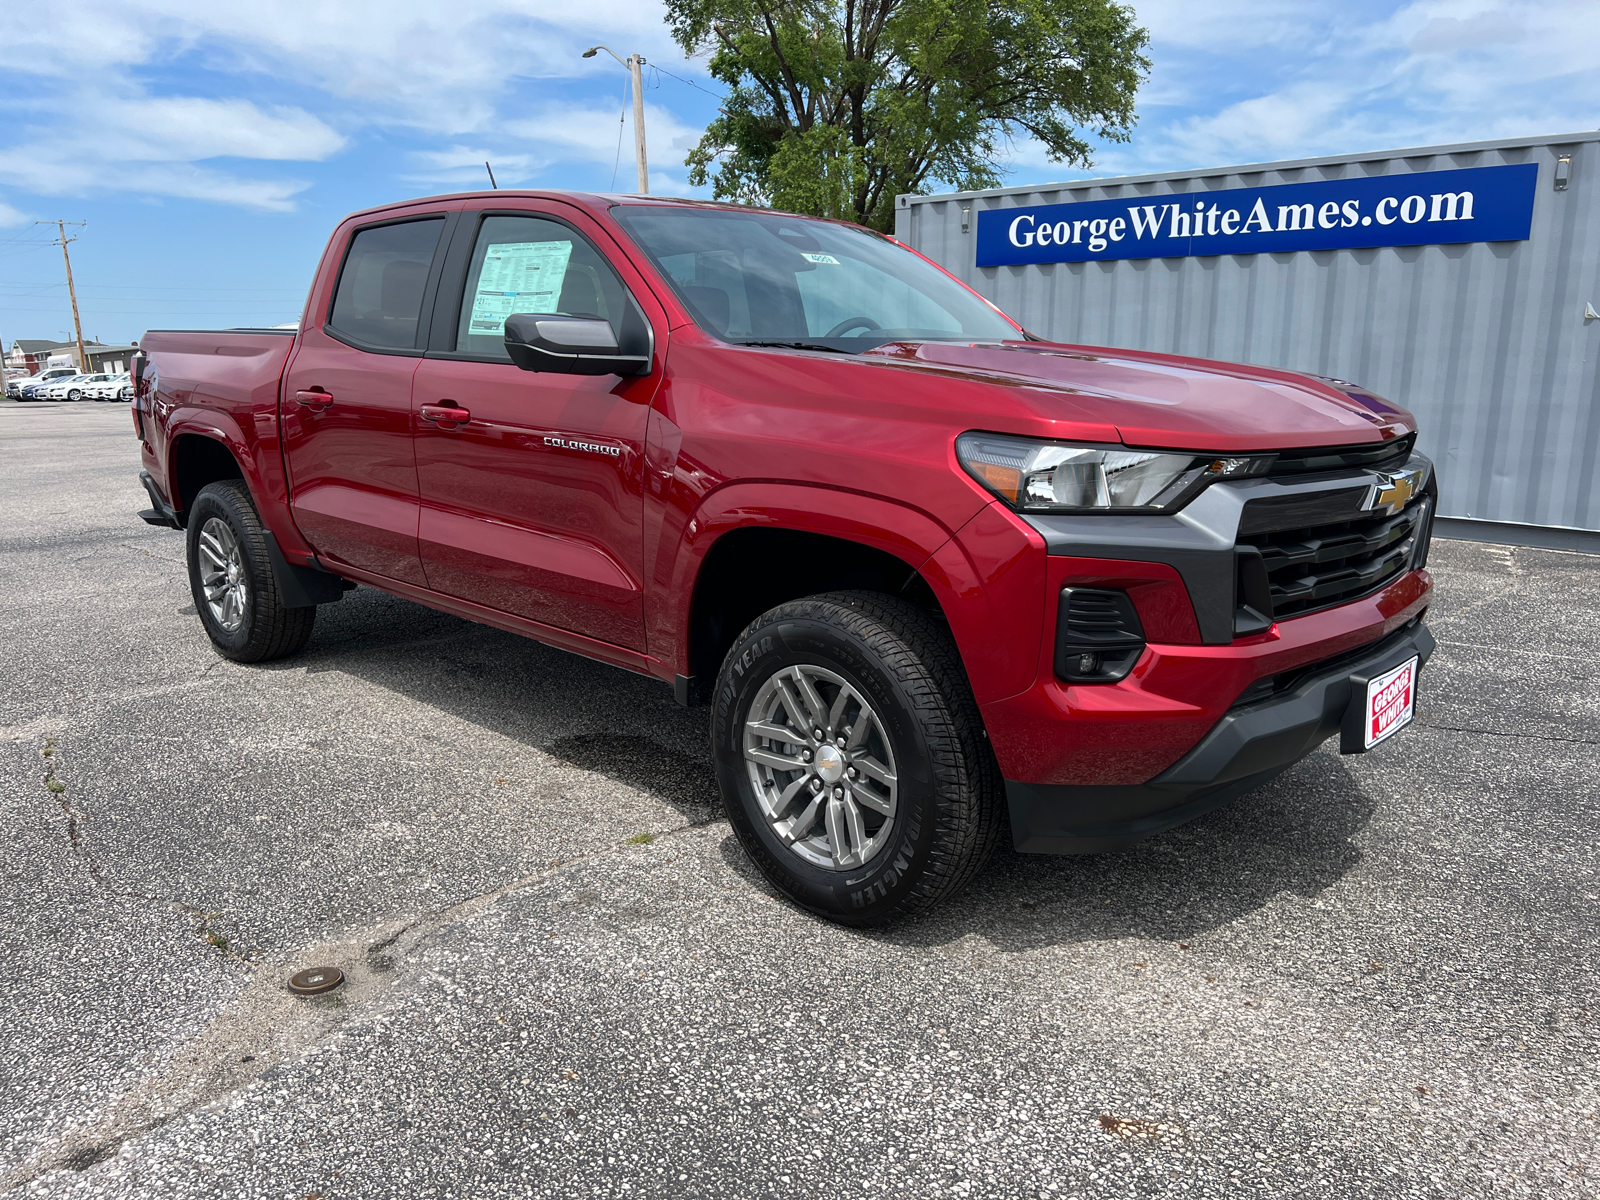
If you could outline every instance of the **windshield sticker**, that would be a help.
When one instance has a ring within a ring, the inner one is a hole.
[[[838,259],[831,254],[802,252],[802,257],[808,261],[815,264],[841,265]]]
[[[486,252],[471,310],[469,335],[503,335],[506,317],[518,313],[552,313],[557,312],[560,294],[572,250],[570,240],[492,244]]]

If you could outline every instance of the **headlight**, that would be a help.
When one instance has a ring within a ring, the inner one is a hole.
[[[1275,455],[1222,456],[1137,450],[1120,447],[1080,446],[997,434],[965,433],[956,440],[957,454],[965,469],[984,486],[1018,510],[1046,512],[1175,512],[1213,481],[1265,474]]]

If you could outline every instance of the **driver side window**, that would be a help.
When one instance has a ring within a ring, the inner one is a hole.
[[[619,337],[626,296],[625,287],[607,262],[589,242],[564,224],[536,217],[485,216],[477,234],[458,321],[455,349],[475,356],[510,361],[504,345],[505,318],[518,313],[543,313],[595,317],[608,321]]]

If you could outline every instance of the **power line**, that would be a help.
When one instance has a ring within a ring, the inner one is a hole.
[[[628,90],[631,80],[631,75],[624,85],[621,111],[619,113],[619,132],[614,167],[613,176],[609,190],[614,192],[617,174],[620,167],[620,153],[625,126],[628,95]]]
[[[665,74],[684,84],[697,89],[722,102],[726,97],[713,92],[701,85],[667,70],[654,63],[649,63],[651,69],[661,74]]]

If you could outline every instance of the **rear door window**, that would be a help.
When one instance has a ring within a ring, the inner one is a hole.
[[[506,317],[522,313],[544,313],[606,319],[619,336],[627,295],[625,286],[599,252],[583,237],[560,222],[534,217],[491,215],[483,218],[468,267],[454,350],[474,356],[509,361],[503,340]]]
[[[367,228],[356,232],[344,262],[328,325],[352,341],[377,348],[414,350],[418,343],[418,323],[431,263],[445,222],[442,216]]]

